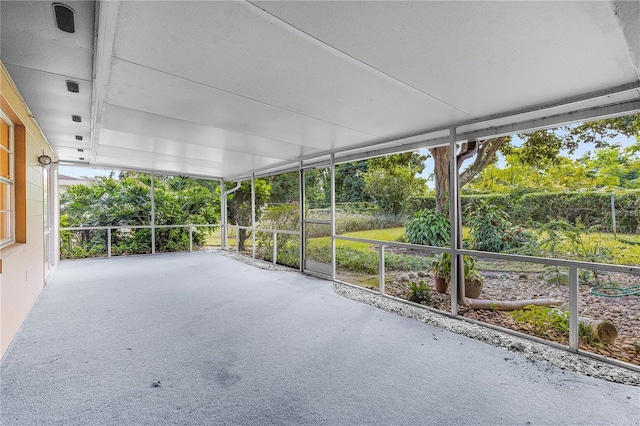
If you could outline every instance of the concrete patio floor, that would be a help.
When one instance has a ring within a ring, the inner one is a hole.
[[[1,363],[1,425],[57,424],[186,424],[299,425],[304,424],[355,425],[480,424],[484,425],[589,424],[640,425],[640,388],[587,377],[539,363],[532,363],[522,356],[336,295],[330,282],[292,272],[262,270],[213,252],[185,253],[60,262]]]

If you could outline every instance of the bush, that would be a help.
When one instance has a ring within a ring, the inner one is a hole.
[[[533,252],[536,239],[535,235],[519,226],[514,226],[510,221],[509,215],[498,207],[490,204],[486,200],[468,213],[470,220],[471,231],[469,240],[471,248],[475,250],[495,252],[499,253],[519,251],[524,248],[528,248],[527,252]]]
[[[423,280],[420,280],[418,283],[414,282],[411,283],[409,293],[408,300],[415,303],[426,305],[430,303],[432,299],[431,290],[429,286],[425,284]]]
[[[451,228],[449,220],[446,216],[440,215],[425,209],[414,213],[414,217],[405,223],[405,236],[408,242],[415,244],[442,247],[447,245],[451,237]]]
[[[259,227],[264,229],[285,230],[299,230],[300,220],[300,209],[298,203],[291,203],[289,204],[271,205],[265,208],[260,220]],[[300,240],[298,235],[279,233],[277,239],[277,263],[296,268],[300,267]],[[273,234],[265,232],[256,232],[257,252],[257,256],[268,261],[272,261],[273,253]]]
[[[387,214],[367,214],[343,212],[339,211],[336,214],[336,233],[339,234],[364,231],[378,229],[386,229],[401,226],[404,217]]]
[[[587,226],[600,225],[605,232],[612,232],[611,203],[611,194],[600,192],[571,192],[555,193],[541,192],[529,189],[503,194],[467,194],[461,196],[461,204],[470,208],[463,216],[463,223],[467,224],[469,220],[468,213],[482,203],[487,202],[509,212],[513,223],[528,227],[538,223],[544,223],[554,220],[564,220],[574,225],[578,219]],[[640,233],[640,190],[626,190],[615,195],[616,221],[617,231],[623,233]],[[410,200],[414,209],[435,209],[435,200],[432,196]]]
[[[355,249],[350,247],[338,246],[336,249],[336,269],[367,274],[378,274],[379,270],[379,257],[377,251],[368,251]],[[430,257],[405,255],[393,253],[387,253],[385,256],[385,267],[387,271],[400,271],[423,270],[429,269],[432,261]],[[309,257],[321,262],[330,263],[331,259],[331,249],[329,245],[307,247]]]

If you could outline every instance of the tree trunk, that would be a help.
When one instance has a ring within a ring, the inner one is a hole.
[[[440,214],[447,215],[449,210],[449,203],[448,199],[449,191],[449,171],[450,153],[449,146],[440,146],[442,147],[429,148],[430,153],[434,160],[434,168],[436,199],[436,213]],[[472,179],[480,173],[483,169],[494,161],[496,153],[504,144],[510,142],[510,137],[499,137],[480,141],[478,151],[472,164],[465,168],[459,177],[459,184],[461,188]],[[460,169],[461,163],[456,166]]]
[[[244,251],[245,247],[245,241],[246,241],[248,237],[248,233],[246,229],[239,229],[238,232],[238,239],[237,243],[238,247],[238,251]]]
[[[436,214],[448,215],[449,205],[448,199],[449,191],[449,175],[450,151],[449,146],[429,148],[430,153],[434,160],[434,169],[436,198]]]

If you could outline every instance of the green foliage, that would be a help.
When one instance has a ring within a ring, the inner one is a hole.
[[[285,204],[299,201],[299,196],[300,178],[298,172],[291,172],[289,173],[285,173],[272,176],[269,179],[271,186],[271,192],[268,203],[272,204]]]
[[[554,324],[560,324],[561,322],[558,317],[554,320],[552,316],[554,311],[550,308],[541,306],[529,305],[523,309],[510,312],[511,317],[517,321],[522,323],[526,323],[534,334],[545,337],[550,337],[549,334],[551,330],[555,329]]]
[[[436,256],[431,268],[436,276],[443,278],[449,282],[451,278],[451,253],[440,253],[436,255]]]
[[[372,200],[371,196],[364,191],[365,185],[364,176],[368,169],[370,160],[364,160],[355,162],[336,165],[335,172],[335,185],[336,193],[335,195],[337,203],[353,203],[368,202]]]
[[[553,336],[554,332],[559,333],[563,339],[567,339],[569,334],[569,313],[560,309],[541,306],[529,305],[523,309],[510,312],[511,317],[519,322],[527,324],[535,335],[548,338]],[[598,344],[597,339],[593,334],[589,326],[580,322],[578,324],[578,334],[580,339],[588,344]]]
[[[61,216],[60,221],[61,227],[128,226],[151,225],[151,179],[149,175],[130,172],[122,172],[119,179],[104,177],[99,179],[91,185],[73,185],[61,196],[60,203]],[[157,176],[154,180],[156,208],[156,224],[161,225],[217,223],[219,218],[219,198],[216,194],[217,183],[178,176]],[[80,258],[106,255],[107,250],[107,230],[61,231],[61,258]],[[151,253],[151,229],[126,228],[111,231],[112,255]],[[189,228],[156,228],[156,251],[189,250]],[[208,228],[194,228],[192,236],[195,248],[203,244],[206,236],[212,230]]]
[[[507,193],[477,194],[468,194],[461,197],[461,204],[468,207],[463,213],[463,223],[467,224],[469,220],[469,213],[481,204],[487,202],[509,212],[513,223],[528,227],[554,220],[564,220],[574,225],[578,217],[586,226],[600,225],[604,231],[612,231],[611,208],[611,194],[599,192],[564,192],[560,193],[542,192],[538,189],[521,188]],[[617,231],[623,233],[640,233],[640,190],[629,190],[616,193],[615,198]],[[416,209],[433,209],[435,205],[435,199],[430,197],[411,199],[411,206]]]
[[[300,224],[300,206],[296,203],[269,206],[265,208],[260,220],[259,227],[264,229],[283,230],[299,230]],[[300,240],[299,235],[279,233],[277,239],[277,262],[281,264],[297,268],[300,262]],[[257,255],[266,260],[271,261],[273,256],[273,233],[258,232],[256,236],[257,244]]]
[[[463,258],[464,262],[464,276],[465,280],[472,280],[483,281],[483,277],[480,274],[477,268],[477,257],[465,255]]]
[[[391,228],[395,228],[401,225],[403,221],[401,217],[393,215],[377,214],[362,214],[338,211],[336,213],[336,233],[339,235],[350,233],[374,230],[383,230]],[[307,226],[306,232],[309,238],[317,238],[327,236],[327,226]],[[310,213],[314,218],[318,218],[322,215],[317,210]],[[361,238],[374,238],[374,236],[364,236]],[[328,218],[327,214],[323,218]]]
[[[423,170],[425,157],[415,152],[406,153],[374,158],[369,161],[368,168],[364,176],[364,191],[378,205],[384,213],[397,216],[406,210],[407,201],[426,192],[425,179],[418,176]]]
[[[573,225],[578,221],[589,227],[598,225],[605,230],[611,230],[611,195],[606,193],[582,192],[554,194],[532,194],[523,196],[519,203],[515,208],[520,223],[544,223],[554,220],[563,220]],[[640,232],[640,217],[637,213],[640,209],[640,191],[629,191],[615,195],[617,228],[619,232]]]
[[[393,228],[397,227],[402,224],[402,219],[400,216],[383,214],[364,214],[341,212],[336,212],[336,234],[342,234],[363,231]]]
[[[477,250],[502,253],[507,252],[521,251],[526,247],[529,253],[533,252],[536,238],[534,234],[526,230],[520,226],[514,226],[510,221],[509,215],[500,208],[485,201],[476,206],[468,212],[471,229],[469,241],[472,249]]]
[[[413,281],[410,285],[408,300],[415,303],[426,305],[430,303],[432,299],[431,289],[422,279],[417,283]]]
[[[428,210],[421,210],[414,213],[414,217],[405,223],[405,236],[408,242],[415,244],[442,247],[446,246],[451,237],[451,228],[449,220],[446,216],[440,215]]]
[[[540,243],[540,247],[547,250],[550,255],[556,255],[560,247],[570,247],[570,257],[578,260],[597,263],[605,263],[613,260],[613,254],[611,249],[602,243],[602,239],[593,236],[594,232],[598,231],[600,227],[596,225],[589,227],[585,226],[578,218],[574,226],[564,221],[552,221],[540,227],[542,232],[545,237]],[[594,282],[597,284],[601,281],[598,272],[595,268],[592,272]],[[589,280],[588,276],[582,278]]]
[[[305,208],[310,209],[326,209],[330,208],[331,202],[330,191],[331,185],[330,170],[327,168],[319,168],[321,169],[307,170],[304,172],[305,190]]]
[[[451,267],[451,254],[444,252],[437,255],[432,263],[431,268],[435,275],[444,278],[448,281],[450,281],[452,272]],[[476,280],[483,281],[483,278],[480,274],[477,268],[477,258],[473,256],[465,255],[463,256],[464,268],[464,278],[468,280]]]
[[[252,222],[252,199],[251,180],[246,181],[242,181],[240,188],[238,190],[227,195],[227,202],[229,218],[228,219],[230,224],[234,224],[242,226],[251,226]],[[261,208],[268,200],[271,193],[271,182],[266,179],[255,179],[254,183],[255,205],[256,221],[258,221],[262,212]],[[240,251],[244,250],[245,243],[250,234],[246,229],[239,229],[238,236],[239,239],[237,243]]]
[[[560,285],[569,285],[569,274],[566,269],[562,269],[556,266],[553,266],[548,268],[546,272],[543,275],[543,279],[548,282],[553,284]]]
[[[379,271],[379,257],[376,251],[368,250],[364,250],[348,246],[342,246],[338,245],[336,248],[336,266],[338,270],[348,271],[367,274],[377,274]],[[405,255],[393,253],[387,253],[385,256],[385,265],[387,271],[402,271],[421,270],[428,269],[432,263],[429,257]],[[323,244],[310,244],[307,248],[307,256],[321,262],[330,263],[331,255],[331,249],[329,245]]]

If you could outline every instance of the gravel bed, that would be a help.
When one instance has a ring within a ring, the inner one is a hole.
[[[457,319],[422,308],[388,298],[357,287],[341,283],[333,282],[334,290],[344,297],[374,306],[384,310],[417,320],[450,331],[483,341],[492,345],[523,354],[532,361],[543,361],[563,369],[614,382],[636,386],[640,386],[640,373],[600,361],[587,356],[568,352],[492,329]]]

